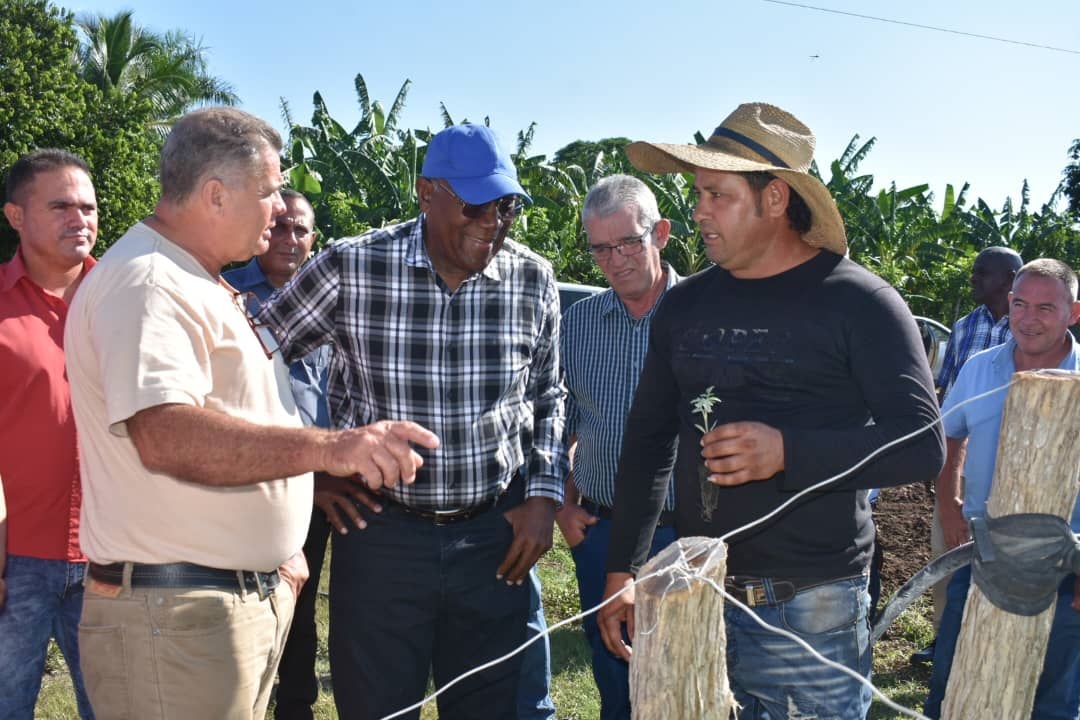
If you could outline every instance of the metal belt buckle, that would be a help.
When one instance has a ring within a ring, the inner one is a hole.
[[[252,575],[254,579],[257,593],[260,600],[266,600],[269,595],[269,592],[263,577],[262,574],[256,571],[252,571]]]
[[[465,510],[461,508],[448,510],[433,510],[434,519],[435,525],[443,525],[451,522],[463,513]]]
[[[743,588],[746,596],[746,604],[750,607],[754,607],[767,603],[767,596],[764,587],[756,587],[751,583],[746,583]]]

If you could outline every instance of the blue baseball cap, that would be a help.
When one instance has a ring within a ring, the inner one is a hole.
[[[519,183],[516,169],[509,155],[502,146],[491,129],[483,125],[461,124],[446,128],[433,137],[428,146],[421,174],[425,178],[441,178],[447,180],[456,194],[467,203],[481,205],[502,197],[513,194],[519,195],[531,202],[530,198]]]

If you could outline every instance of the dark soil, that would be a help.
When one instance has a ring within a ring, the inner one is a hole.
[[[874,515],[878,530],[878,539],[884,549],[884,560],[882,572],[882,602],[928,563],[930,556],[930,530],[932,517],[933,501],[923,484],[917,483],[898,487],[882,488]]]

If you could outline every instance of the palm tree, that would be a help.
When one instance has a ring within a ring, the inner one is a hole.
[[[152,113],[150,127],[164,135],[175,120],[192,108],[210,104],[234,105],[240,100],[228,83],[209,74],[205,55],[207,50],[198,40],[179,31],[158,34],[134,23],[132,10],[125,10],[112,16],[84,14],[77,17],[76,24],[81,36],[77,59],[80,75],[108,95],[116,94],[136,98],[149,104]]]

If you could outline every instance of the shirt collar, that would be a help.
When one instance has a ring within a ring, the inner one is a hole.
[[[26,268],[21,246],[18,246],[14,256],[9,262],[0,264],[0,292],[7,292],[15,286],[21,278],[25,277],[27,281],[37,285],[30,277]],[[83,262],[83,276],[98,262],[92,256],[88,256]]]
[[[268,279],[261,267],[258,263],[257,258],[252,258],[248,263],[237,269],[235,277],[242,279],[242,284],[248,286],[259,283],[270,284]],[[236,286],[239,283],[231,283]]]
[[[1009,375],[1014,374],[1015,370],[1014,352],[1016,345],[1015,338],[1011,338],[999,346],[992,360],[993,365]],[[1066,329],[1066,336],[1070,344],[1069,351],[1057,367],[1065,369],[1072,369],[1077,365],[1080,354],[1080,345],[1070,330]]]
[[[652,307],[641,319],[648,319],[660,303],[667,291],[682,279],[673,268],[666,262],[662,262],[662,268],[665,273],[666,277],[665,287],[657,298]],[[602,316],[620,309],[629,316],[624,304],[613,290],[609,288],[600,302],[602,307],[600,309]]]
[[[426,215],[422,213],[417,219],[407,238],[405,261],[406,265],[413,267],[425,268],[437,276],[437,271],[434,267],[424,241],[424,235],[426,223]],[[502,273],[500,269],[499,256],[507,250],[507,245],[513,242],[507,237],[499,251],[479,274],[495,281],[502,281]],[[465,278],[467,282],[477,274]]]

